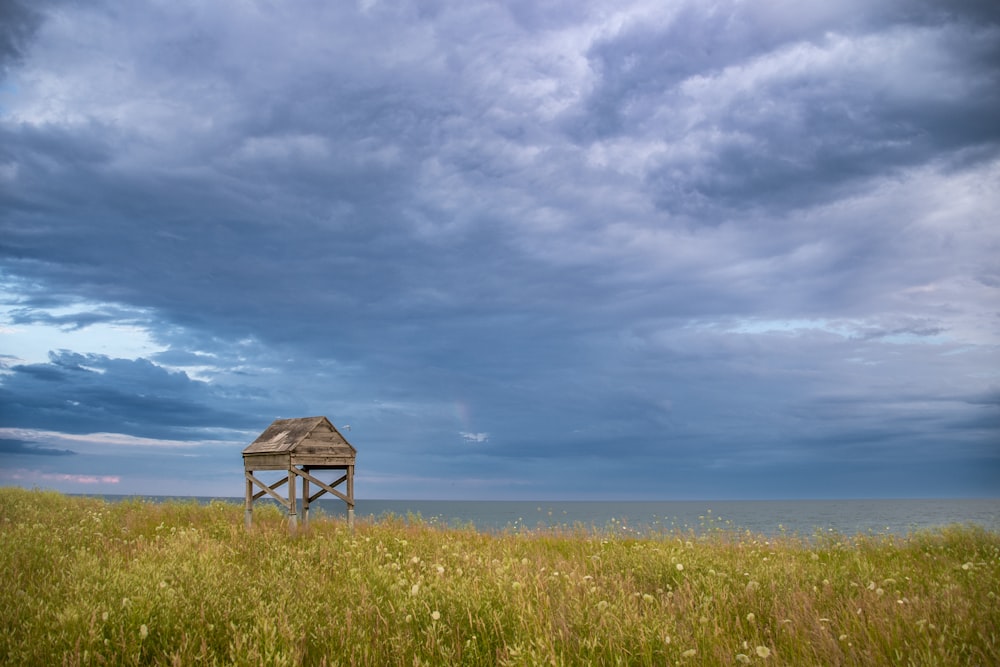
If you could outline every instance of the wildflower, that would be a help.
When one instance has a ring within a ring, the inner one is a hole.
[[[165,581],[161,581],[159,584],[159,588],[163,589],[167,587],[167,583]]]
[[[755,614],[751,612],[746,615],[746,620],[750,623],[754,623],[755,619]]]
[[[420,586],[417,582],[411,586],[411,588],[410,592],[412,596],[416,596],[419,592]]]
[[[769,657],[771,653],[770,649],[766,646],[756,646],[756,652],[758,656],[765,659]]]
[[[681,653],[682,657],[687,658],[693,657],[697,653],[696,649],[688,649]]]
[[[841,634],[838,638],[840,641],[844,641],[847,639],[847,635],[845,634]]]
[[[654,597],[651,595],[647,593],[646,593],[642,595],[642,598],[644,602],[650,603],[654,601]]]
[[[106,611],[102,613],[102,621],[107,621],[109,617],[109,613]]]
[[[967,562],[962,565],[962,569],[966,571],[970,570],[973,566],[973,562]]]
[[[670,644],[671,642],[671,638],[669,635],[665,635],[664,638],[664,643],[666,644]]]
[[[436,610],[432,611],[431,616],[432,620],[437,621],[440,619],[440,612]]]
[[[602,611],[608,607],[609,603],[605,600],[602,600],[598,602],[597,606],[598,610]]]
[[[146,625],[142,624],[140,627],[139,632],[141,639],[145,639],[148,635],[148,629]]]
[[[412,616],[411,614],[407,614],[405,618],[405,622],[408,623],[412,622]]]
[[[679,571],[683,571],[684,569],[684,568],[683,564],[679,563],[676,564],[676,569]]]
[[[738,653],[735,657],[736,661],[741,664],[750,664],[750,658],[746,655],[742,653]]]
[[[436,570],[439,575],[443,575],[445,571],[445,567],[441,565],[437,565]]]

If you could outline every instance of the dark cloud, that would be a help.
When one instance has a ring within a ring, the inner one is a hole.
[[[49,447],[40,446],[36,443],[14,439],[0,438],[0,453],[8,455],[49,456],[68,456],[77,454],[73,451],[68,449],[57,449]]]
[[[569,127],[579,139],[585,142],[639,133],[655,141],[688,142],[692,136],[705,135],[709,149],[664,159],[648,174],[648,183],[658,204],[673,212],[698,215],[715,206],[737,209],[760,205],[775,213],[846,197],[898,170],[974,149],[979,159],[995,159],[1000,145],[1000,127],[992,120],[999,105],[1000,25],[994,20],[983,23],[964,13],[944,14],[932,7],[912,15],[899,16],[894,5],[881,22],[859,25],[858,6],[795,19],[811,10],[786,6],[793,18],[784,21],[755,5],[724,5],[709,13],[691,5],[662,25],[640,23],[599,43],[589,54],[600,77],[582,116]]]
[[[100,323],[136,323],[135,313],[117,307],[105,307],[92,310],[56,315],[44,310],[39,310],[36,304],[34,307],[16,308],[9,310],[10,321],[14,324],[42,324],[54,326],[64,330],[75,331]],[[144,317],[139,321],[145,321]]]
[[[0,81],[5,76],[11,67],[21,62],[26,48],[32,37],[42,21],[42,16],[36,7],[37,3],[25,3],[18,0],[4,0],[0,5]]]
[[[111,432],[148,437],[190,437],[193,429],[242,429],[254,423],[253,401],[228,399],[223,389],[192,380],[184,373],[167,371],[143,359],[135,360],[114,359],[101,355],[62,351],[50,354],[49,363],[12,366],[0,389],[0,401],[5,407],[0,416],[0,426],[52,430],[73,433]]]
[[[28,360],[6,357],[0,377],[0,426],[74,434],[115,433],[174,442],[246,439],[276,416],[323,414],[353,426],[373,476],[406,478],[423,495],[434,476],[493,481],[486,494],[505,493],[502,480],[522,479],[518,492],[609,493],[625,486],[641,495],[754,492],[749,470],[766,486],[823,469],[827,486],[875,483],[864,469],[913,455],[912,473],[926,475],[947,451],[956,451],[948,488],[987,482],[970,474],[996,433],[991,408],[968,397],[992,395],[982,370],[995,363],[993,216],[997,164],[1000,55],[996,11],[989,3],[730,3],[641,8],[619,3],[478,3],[242,5],[182,3],[115,6],[68,4],[38,20],[21,17],[0,106],[0,246],[5,334],[57,330],[79,342],[113,326],[146,333],[153,348],[130,359],[79,346]],[[137,450],[78,445],[91,475],[126,475]],[[232,451],[191,450],[226,470]]]

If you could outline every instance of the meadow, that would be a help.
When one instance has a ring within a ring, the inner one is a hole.
[[[904,536],[823,534],[769,538],[729,528],[633,535],[609,528],[516,529],[495,533],[443,526],[415,517],[383,517],[349,526],[338,518],[316,520],[293,536],[276,507],[257,507],[251,532],[243,528],[243,506],[233,503],[107,501],[3,487],[0,492],[0,665],[999,665],[1000,658],[1000,534],[969,526],[953,526]]]

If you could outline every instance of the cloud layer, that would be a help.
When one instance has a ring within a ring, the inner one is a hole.
[[[131,445],[70,457],[38,457],[54,434],[107,433],[200,444],[194,450],[239,494],[239,450],[275,417],[323,414],[347,424],[359,452],[359,494],[371,497],[743,497],[817,495],[991,495],[999,490],[1000,225],[1000,16],[991,3],[843,3],[824,8],[780,1],[703,3],[326,3],[8,3],[0,41],[0,255],[8,346],[0,382],[0,426],[50,434],[5,449],[3,468],[118,477],[127,492],[143,492],[149,471]],[[84,346],[83,334],[103,326],[142,331],[157,348],[138,357]],[[37,359],[14,347],[18,334],[59,330],[79,343]],[[175,487],[189,490],[200,473],[169,447],[145,465],[169,465]],[[101,472],[78,469],[100,459]]]

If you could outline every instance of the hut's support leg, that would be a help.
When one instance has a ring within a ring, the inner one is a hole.
[[[354,522],[354,486],[353,482],[354,474],[354,466],[349,464],[347,472],[347,478],[346,482],[347,486],[347,494],[348,502],[347,515],[348,525],[353,528]]]
[[[245,527],[248,531],[251,527],[252,523],[253,487],[253,482],[248,476],[245,481],[246,485],[245,496]],[[252,470],[248,472],[252,474]]]
[[[303,526],[307,526],[309,522],[309,505],[310,501],[309,486],[309,481],[307,477],[302,477],[302,522]],[[304,466],[303,470],[308,473],[308,468]]]
[[[289,468],[288,473],[288,498],[289,502],[288,509],[289,514],[288,518],[289,524],[289,532],[294,533],[297,528],[297,509],[296,486],[295,472],[294,468]]]

